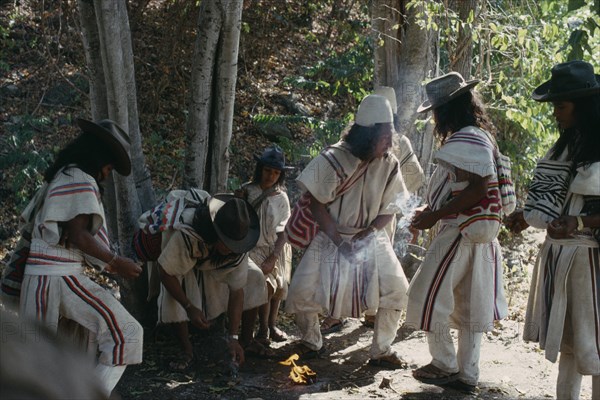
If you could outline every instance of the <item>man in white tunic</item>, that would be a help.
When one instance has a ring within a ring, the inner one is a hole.
[[[388,235],[383,229],[398,211],[393,205],[399,193],[405,190],[399,171],[398,159],[388,152],[392,145],[393,123],[392,111],[388,101],[383,96],[369,95],[359,105],[354,124],[340,142],[326,149],[308,165],[298,178],[298,184],[310,194],[310,210],[319,227],[319,231],[308,247],[292,278],[286,305],[288,312],[296,314],[296,321],[301,333],[301,342],[296,350],[302,358],[316,357],[324,352],[322,336],[319,327],[318,313],[325,313],[336,319],[347,316],[358,317],[366,310],[377,309],[370,364],[392,369],[404,367],[406,363],[390,348],[397,331],[401,308],[405,307],[407,282],[400,264],[395,255]]]
[[[427,197],[428,207],[414,218],[413,227],[427,230],[440,220],[439,232],[432,241],[424,260],[410,284],[406,325],[427,332],[427,339],[432,359],[431,363],[412,371],[415,378],[427,384],[452,384],[467,391],[475,391],[479,377],[479,358],[482,333],[493,329],[493,322],[507,315],[507,307],[503,292],[501,250],[497,238],[500,226],[501,207],[497,176],[494,166],[494,154],[495,142],[491,134],[493,128],[477,95],[470,90],[478,81],[466,82],[460,74],[453,72],[430,81],[426,87],[428,100],[419,107],[419,113],[433,109],[436,126],[435,131],[444,143],[435,156],[438,164],[429,184]],[[458,330],[458,354],[454,347],[450,331],[451,327]]]
[[[591,64],[583,61],[573,61],[554,65],[551,72],[551,78],[533,91],[533,100],[552,103],[560,134],[557,141],[539,163],[533,180],[530,185],[525,210],[518,211],[507,218],[507,225],[513,232],[519,232],[530,225],[548,232],[537,259],[532,278],[524,334],[524,340],[539,342],[548,360],[555,363],[560,353],[556,395],[558,399],[578,400],[583,375],[592,375],[592,399],[600,399],[600,144],[600,75],[596,75]]]
[[[263,272],[253,264],[249,266],[247,252],[256,245],[260,232],[258,216],[247,201],[228,194],[218,194],[211,197],[204,191],[190,190],[201,202],[197,207],[185,208],[175,214],[181,222],[178,229],[170,229],[163,232],[161,253],[158,259],[160,277],[162,284],[158,302],[160,323],[174,323],[184,354],[179,362],[172,363],[171,368],[184,371],[193,364],[194,354],[188,331],[188,320],[200,329],[209,329],[210,321],[227,311],[229,323],[228,347],[233,361],[241,365],[245,360],[243,348],[252,343],[253,327],[259,307],[267,301]],[[250,314],[244,317],[241,340],[238,336],[243,310]]]

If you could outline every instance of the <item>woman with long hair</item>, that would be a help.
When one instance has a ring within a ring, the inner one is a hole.
[[[413,371],[414,378],[428,384],[446,384],[471,392],[475,390],[479,379],[479,359],[482,334],[493,329],[493,323],[508,313],[503,291],[501,250],[497,239],[501,218],[501,209],[497,173],[494,167],[495,149],[494,128],[477,93],[471,90],[479,81],[466,81],[459,73],[452,72],[428,82],[426,89],[428,99],[419,107],[418,112],[433,111],[436,134],[443,144],[435,156],[438,165],[429,183],[426,208],[415,216],[412,225],[419,229],[431,229],[439,220],[439,230],[430,245],[425,258],[411,282],[408,293],[409,297],[406,326],[425,331],[432,359],[430,363]],[[458,349],[454,348],[450,329],[458,329]]]
[[[530,225],[546,230],[547,234],[534,269],[526,317],[525,340],[539,342],[548,360],[555,362],[560,351],[559,370],[556,393],[558,399],[578,399],[583,375],[592,375],[592,398],[600,398],[600,305],[599,301],[600,269],[600,75],[596,75],[591,64],[580,60],[555,65],[551,71],[551,79],[534,90],[532,97],[536,101],[552,103],[560,134],[558,139],[538,166],[530,187],[524,211],[518,211],[506,219],[506,225],[514,232],[519,232]],[[553,171],[564,171],[555,175]]]

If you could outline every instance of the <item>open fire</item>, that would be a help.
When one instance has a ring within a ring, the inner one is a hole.
[[[316,382],[317,378],[316,372],[312,371],[307,365],[299,366],[294,362],[300,359],[298,354],[293,354],[287,360],[279,362],[280,364],[290,366],[292,367],[289,376],[292,381],[297,384],[312,384]]]

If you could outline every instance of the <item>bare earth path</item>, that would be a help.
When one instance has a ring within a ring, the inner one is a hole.
[[[193,334],[200,360],[186,374],[169,372],[166,366],[177,354],[177,347],[166,330],[161,329],[158,334],[148,334],[145,347],[145,362],[139,366],[130,367],[117,387],[122,399],[321,399],[328,400],[351,399],[443,399],[466,398],[493,399],[537,399],[554,398],[558,365],[546,360],[536,344],[522,342],[523,322],[531,269],[539,243],[543,236],[542,232],[531,232],[513,248],[505,250],[505,257],[508,264],[513,266],[512,273],[507,274],[506,289],[510,312],[509,318],[498,323],[494,331],[484,335],[481,351],[481,366],[480,389],[476,394],[469,395],[447,388],[422,384],[412,378],[410,370],[431,361],[424,333],[416,332],[404,340],[396,340],[393,346],[410,364],[407,370],[388,371],[370,367],[367,362],[373,331],[362,326],[359,320],[348,320],[342,331],[326,336],[329,357],[300,363],[309,365],[318,375],[317,383],[305,386],[293,385],[288,378],[289,367],[277,363],[287,357],[286,343],[278,346],[280,355],[276,360],[248,359],[235,378],[222,373],[224,366],[216,362],[222,353],[222,340],[220,336],[201,333]],[[591,399],[591,378],[585,376],[580,399]],[[283,317],[282,327],[294,338],[296,331],[290,319]]]

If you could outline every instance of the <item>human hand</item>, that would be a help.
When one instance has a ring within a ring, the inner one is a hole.
[[[114,261],[105,268],[105,272],[106,271],[110,273],[115,273],[125,278],[136,278],[141,274],[142,270],[140,265],[129,258],[117,256]]]
[[[267,275],[272,272],[275,266],[276,260],[276,256],[272,254],[268,257],[267,257],[260,267],[264,275]]]
[[[412,227],[422,230],[432,228],[439,219],[434,211],[427,207],[424,210],[416,212],[411,224]]]
[[[355,255],[353,245],[352,243],[346,240],[344,240],[338,247],[338,251],[341,255],[347,259],[352,262],[355,260]]]
[[[512,232],[516,234],[520,233],[524,230],[530,226],[527,223],[524,218],[523,210],[517,210],[510,215],[503,218],[503,222],[507,228]]]
[[[206,317],[202,311],[196,307],[190,304],[186,309],[187,315],[193,325],[200,329],[204,330],[210,328],[210,321]]]
[[[555,219],[548,224],[547,229],[548,236],[554,239],[563,239],[572,237],[573,232],[577,229],[577,221],[576,217],[572,216],[562,216],[556,219]]]
[[[237,339],[230,338],[228,343],[228,347],[229,353],[233,362],[237,364],[238,366],[243,364],[245,361],[245,356],[244,351],[239,342]]]
[[[355,234],[352,238],[352,242],[356,242],[364,239],[375,234],[376,230],[373,226],[369,226]]]

